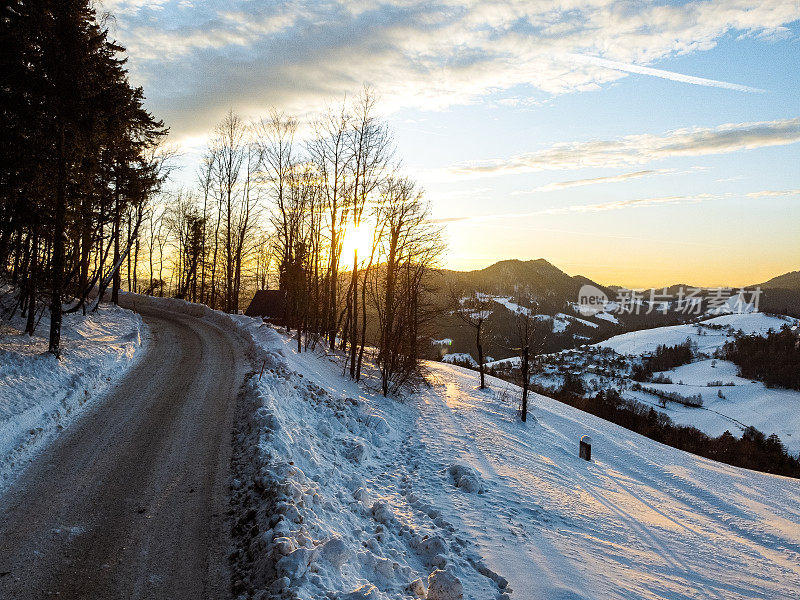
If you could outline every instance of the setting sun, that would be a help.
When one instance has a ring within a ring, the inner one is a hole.
[[[368,261],[372,251],[374,232],[374,227],[369,223],[363,223],[358,226],[352,227],[347,230],[344,237],[342,248],[343,263],[349,265],[352,260],[353,253],[357,250],[357,255],[360,263]]]

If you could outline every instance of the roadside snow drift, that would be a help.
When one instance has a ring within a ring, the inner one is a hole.
[[[23,332],[24,324],[20,319],[0,323],[0,491],[28,461],[33,453],[73,419],[86,404],[102,396],[107,387],[120,378],[132,365],[136,354],[142,349],[144,326],[140,316],[121,308],[103,304],[95,313],[64,315],[62,334],[63,355],[60,361],[48,352],[49,319],[45,315],[32,338]]]
[[[543,396],[532,395],[530,421],[523,425],[516,415],[519,389],[490,377],[491,390],[479,391],[475,372],[442,363],[429,363],[431,386],[398,399],[384,399],[344,378],[335,359],[310,352],[297,355],[292,341],[252,319],[234,317],[261,347],[260,364],[244,390],[236,444],[234,492],[235,590],[242,598],[363,599],[425,598],[429,600],[667,598],[796,598],[800,585],[800,485],[798,481],[734,468],[672,449]],[[591,463],[578,459],[578,439],[586,433],[594,440]]]

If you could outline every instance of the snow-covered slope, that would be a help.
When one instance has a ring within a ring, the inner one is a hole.
[[[619,354],[638,355],[654,352],[659,345],[673,346],[682,343],[689,339],[696,344],[699,352],[711,353],[732,338],[734,332],[741,330],[746,335],[754,334],[765,335],[770,329],[777,331],[785,325],[795,326],[799,322],[795,318],[771,316],[761,313],[745,313],[719,316],[693,324],[654,328],[625,333],[596,344],[599,347],[611,348]]]
[[[0,322],[0,490],[27,461],[32,453],[72,420],[87,403],[101,396],[110,383],[122,376],[131,366],[143,343],[144,324],[139,316],[130,311],[102,304],[98,311],[84,316],[77,314],[64,315],[62,330],[63,357],[60,361],[47,352],[48,344],[49,321],[46,315],[40,322],[33,337],[23,333],[24,324],[19,319],[12,322]]]
[[[517,598],[792,598],[800,586],[800,486],[797,481],[729,467],[670,448],[538,394],[532,401],[536,422],[523,425],[515,418],[515,403],[498,403],[495,395],[477,392],[473,372],[446,365],[430,365],[440,384],[425,394],[419,419],[433,435],[421,441],[431,454],[450,461],[454,450],[458,458],[479,470],[490,491],[482,497],[458,497],[452,508],[467,531],[476,538],[487,563],[509,579]],[[577,459],[578,439],[586,433],[593,438],[593,463]],[[494,386],[513,386],[492,379]]]
[[[479,391],[476,372],[441,363],[429,363],[431,386],[399,399],[385,399],[343,378],[335,359],[310,353],[296,354],[293,343],[255,322],[239,318],[262,346],[264,374],[250,381],[250,421],[242,427],[240,441],[253,445],[246,479],[234,483],[251,519],[242,523],[241,557],[256,557],[246,586],[257,589],[278,574],[272,593],[291,588],[299,598],[411,598],[430,582],[429,600],[462,597],[444,594],[438,584],[450,577],[449,591],[462,587],[464,599],[721,598],[796,598],[800,585],[800,487],[798,481],[734,468],[672,449],[543,396],[533,395],[530,421],[523,425],[516,415],[518,388],[490,377],[493,390]],[[577,458],[578,438],[586,433],[594,439],[592,463]]]
[[[790,453],[797,456],[800,452],[800,391],[776,388],[767,388],[763,383],[738,377],[736,365],[728,361],[708,359],[688,364],[655,375],[669,378],[673,383],[646,383],[646,387],[677,393],[683,396],[702,395],[703,403],[701,408],[687,407],[675,402],[668,402],[665,407],[657,409],[667,414],[677,423],[693,426],[713,436],[718,436],[727,430],[738,437],[745,426],[752,426],[767,435],[777,434]],[[623,396],[653,405],[657,405],[657,399],[648,393],[626,390]]]

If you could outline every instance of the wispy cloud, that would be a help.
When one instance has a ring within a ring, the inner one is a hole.
[[[745,194],[749,198],[779,197],[796,196],[800,195],[800,189],[793,189],[789,190],[766,190]]]
[[[476,215],[469,215],[446,217],[432,220],[436,223],[444,223],[474,221],[490,221],[506,219],[516,219],[539,216],[575,213],[595,213],[668,204],[682,204],[695,203],[732,197],[732,193],[718,194],[702,193],[700,194],[636,198],[591,204],[575,204],[559,207],[530,211]]]
[[[688,204],[735,198],[737,194],[728,192],[719,194],[703,193],[691,195],[681,195],[635,198],[590,204],[575,204],[532,211],[444,217],[433,221],[437,223],[445,223],[475,221],[490,221],[508,219],[516,219],[547,215],[578,213],[595,213],[670,204]],[[743,194],[748,198],[758,198],[800,196],[800,189],[790,189],[788,190],[762,190]]]
[[[791,144],[800,141],[800,118],[782,120],[727,124],[712,128],[695,128],[675,130],[662,135],[642,134],[628,136],[614,140],[595,140],[580,142],[555,144],[544,150],[484,162],[459,164],[452,167],[451,171],[463,175],[492,175],[550,170],[567,170],[591,167],[617,168],[645,163],[668,158],[720,154],[771,146]]]
[[[571,188],[610,183],[614,183],[661,174],[672,173],[676,171],[670,169],[660,169],[656,170],[644,170],[617,175],[582,179],[550,183],[527,191],[516,191],[511,195],[521,195],[542,192],[556,191]]]
[[[738,84],[688,75],[641,65],[605,59],[600,57],[575,54],[569,54],[570,59],[582,64],[589,64],[618,71],[644,75],[695,85],[720,88],[736,91],[754,93],[765,93],[766,90]]]

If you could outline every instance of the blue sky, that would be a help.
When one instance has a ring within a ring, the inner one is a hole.
[[[607,284],[646,286],[683,282],[700,285],[748,285],[800,266],[800,4],[795,1],[637,2],[599,0],[547,2],[393,1],[266,2],[233,0],[222,2],[107,0],[102,6],[116,15],[112,31],[129,50],[132,78],[144,87],[150,108],[172,128],[172,140],[185,149],[179,182],[191,182],[198,148],[228,108],[257,119],[273,105],[309,119],[317,110],[368,83],[380,94],[382,111],[393,127],[404,168],[424,186],[449,239],[448,267],[477,269],[502,258],[546,258],[571,274],[581,273]]]

